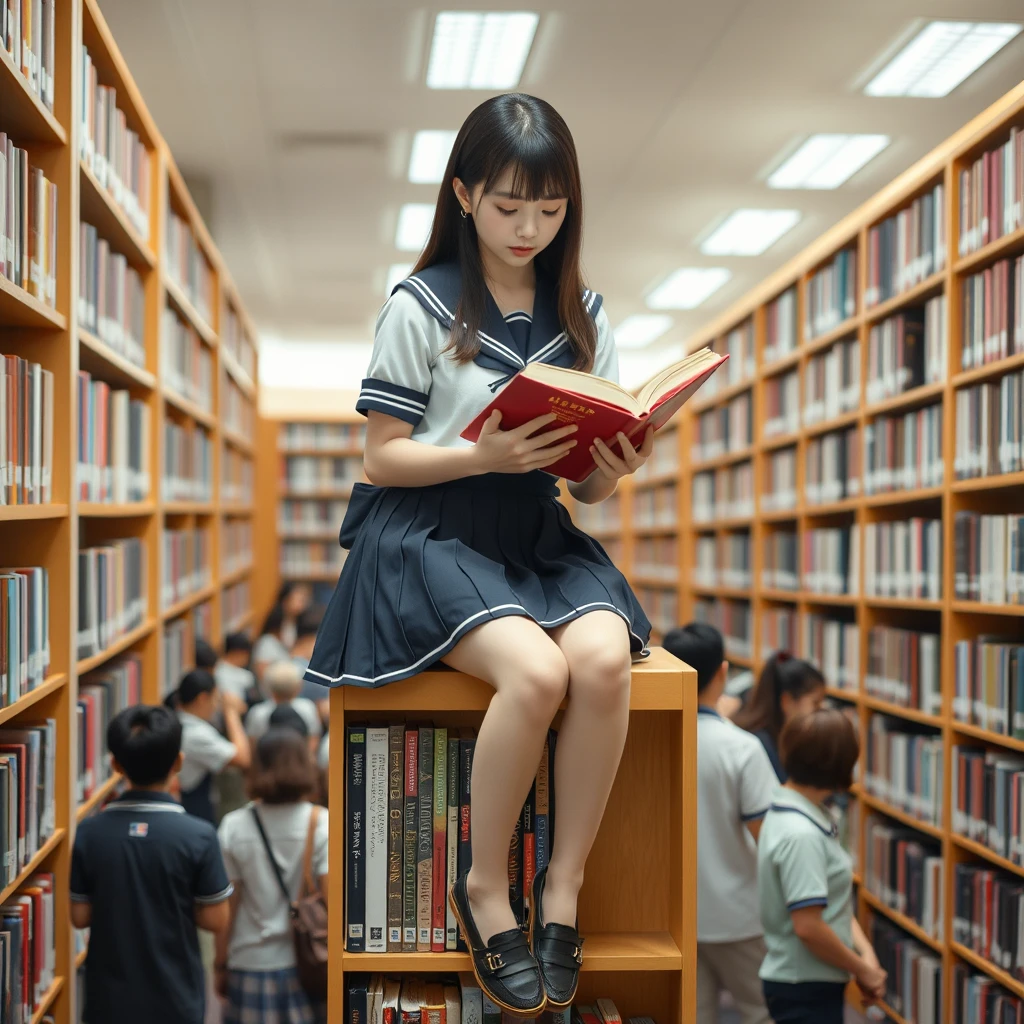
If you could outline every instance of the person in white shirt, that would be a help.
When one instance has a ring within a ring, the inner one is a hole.
[[[252,650],[252,642],[245,633],[237,632],[225,636],[224,652],[215,664],[214,673],[219,688],[223,691],[230,691],[244,699],[246,695],[255,684],[255,677],[248,667]]]
[[[251,740],[257,740],[268,730],[271,715],[278,706],[285,705],[291,706],[305,721],[313,750],[318,745],[322,730],[319,711],[314,702],[301,696],[302,682],[299,669],[291,660],[273,663],[264,671],[263,684],[271,698],[253,706],[246,717],[246,730]]]
[[[721,633],[706,623],[694,623],[669,632],[664,641],[665,648],[698,672],[698,717],[697,740],[698,831],[697,1024],[717,1024],[721,990],[730,992],[743,1024],[770,1024],[758,972],[765,953],[758,899],[756,843],[763,818],[769,808],[778,781],[760,741],[723,717],[716,707],[725,689],[728,668]]]

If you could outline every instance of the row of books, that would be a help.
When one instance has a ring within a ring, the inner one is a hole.
[[[940,183],[915,199],[907,207],[868,230],[867,279],[865,290],[865,306],[873,306],[910,289],[945,267],[947,247],[944,186]]]
[[[165,527],[161,536],[161,607],[165,609],[210,584],[212,580],[212,543],[210,529],[200,528],[170,529]]]
[[[102,668],[86,675],[79,682],[76,715],[77,735],[76,798],[78,803],[88,800],[111,776],[112,770],[107,753],[106,740],[107,728],[114,717],[125,708],[139,704],[142,698],[142,660],[138,654],[129,654],[108,663]]]
[[[762,660],[766,660],[774,653],[780,651],[794,652],[798,645],[798,614],[795,608],[781,605],[765,607],[761,612],[761,624]]]
[[[320,575],[339,575],[348,552],[336,542],[294,541],[290,540],[280,542],[279,568],[282,574],[289,576]]]
[[[93,656],[106,649],[121,636],[142,625],[148,615],[147,555],[145,543],[139,538],[123,538],[101,546],[83,548],[78,553],[78,618],[76,638],[76,655],[79,660]]]
[[[678,565],[677,542],[675,537],[639,537],[634,541],[633,562],[633,570],[636,575],[651,578],[655,578],[674,583],[678,576]]]
[[[958,479],[1018,472],[1024,469],[1024,370],[1006,375],[996,382],[988,382],[956,390],[955,472]]]
[[[1024,604],[1024,515],[986,515],[970,511],[956,512],[954,523],[955,572],[955,592],[957,600],[976,601],[993,604]]]
[[[152,157],[142,139],[129,125],[128,115],[119,107],[116,88],[100,84],[98,66],[93,61],[87,47],[82,45],[82,59],[80,147],[81,158],[98,183],[109,195],[125,215],[143,241],[148,242],[150,235],[150,212],[152,200]]]
[[[336,493],[340,496],[347,496],[353,484],[362,480],[362,457],[288,456],[281,460],[281,489],[292,495],[306,493]]]
[[[222,452],[221,461],[221,501],[243,504],[248,504],[252,502],[254,476],[252,459],[245,454],[230,447],[225,447]],[[342,520],[338,519],[338,527]]]
[[[1017,981],[1024,979],[1024,884],[1018,876],[971,863],[961,863],[954,866],[954,897],[953,940],[1010,974]]]
[[[805,452],[804,494],[807,505],[817,505],[840,501],[858,496],[861,490],[861,448],[858,427],[852,427],[809,438]]]
[[[0,707],[7,707],[38,686],[45,680],[50,664],[49,579],[48,570],[41,567],[0,568]]]
[[[940,844],[911,829],[895,825],[890,821],[872,814],[868,816],[865,828],[865,857],[864,887],[888,907],[916,922],[929,937],[940,940],[944,935],[943,913],[944,871]]]
[[[765,462],[765,490],[760,497],[760,506],[763,511],[783,511],[795,508],[797,504],[797,450],[794,446],[769,452]]]
[[[1024,257],[1015,259],[1004,259],[976,274],[963,278],[963,294],[961,367],[966,370],[993,362],[1024,351]]]
[[[673,483],[645,489],[634,492],[632,510],[633,526],[641,529],[675,525],[678,517],[677,496],[677,486]]]
[[[800,409],[799,374],[797,369],[766,378],[763,383],[763,423],[762,432],[764,439],[794,433],[800,428]]]
[[[988,975],[974,972],[962,962],[955,962],[953,968],[953,1024],[1024,1024],[1024,1001],[1009,992]]]
[[[182,291],[206,323],[210,325],[212,318],[213,272],[198,244],[190,224],[175,211],[169,199],[166,211],[165,264],[168,276]]]
[[[584,530],[591,532],[606,532],[621,528],[621,495],[614,494],[604,502],[588,505],[584,505],[577,503],[573,511],[574,521]]]
[[[721,468],[718,472],[706,471],[693,475],[691,486],[691,516],[694,522],[711,522],[717,519],[741,518],[754,515],[754,487],[753,464],[748,461]]]
[[[52,112],[54,104],[55,45],[55,0],[6,0],[0,7],[0,46],[8,52],[14,65],[26,79],[30,91]]]
[[[920,1024],[950,1024],[943,1014],[942,957],[885,919],[876,915],[871,921],[871,941],[882,968],[887,972],[886,989],[886,1004],[905,1020]],[[1004,1024],[1000,1021],[993,1024]]]
[[[696,425],[696,439],[692,446],[691,457],[694,462],[707,461],[728,453],[742,451],[753,444],[752,392],[746,391],[721,406],[707,410],[699,414]]]
[[[858,592],[859,529],[855,526],[804,530],[801,538],[801,564],[803,587],[812,593],[838,595],[851,595]]]
[[[52,872],[40,872],[31,876],[28,881],[0,907],[0,976],[4,980],[0,992],[0,1010],[6,1023],[25,1024],[34,1020],[55,980],[56,957],[55,877]],[[53,1016],[45,1016],[42,1021],[53,1021]]]
[[[256,376],[256,354],[255,347],[245,331],[241,321],[230,304],[224,306],[219,333],[220,344],[229,353],[250,383],[254,383]]]
[[[941,735],[910,723],[875,714],[871,718],[868,729],[864,765],[864,786],[869,793],[916,819],[935,826],[941,825],[943,794],[943,745]]]
[[[739,588],[750,587],[752,580],[752,569],[749,533],[733,533],[719,540],[712,536],[699,536],[696,541],[693,580],[697,585],[707,587],[723,586]],[[654,562],[659,555],[665,556],[666,561],[675,552],[663,542],[675,540],[671,538],[657,538],[650,541],[661,546],[648,548],[648,562]],[[675,566],[663,563],[666,569],[675,572]],[[669,578],[667,570],[664,574]]]
[[[678,594],[675,588],[636,586],[634,591],[652,626],[654,634],[662,637],[681,623]]]
[[[857,689],[860,677],[860,651],[859,628],[858,623],[815,613],[804,613],[802,617],[801,640],[801,657],[818,666],[826,680],[841,689]]]
[[[729,355],[725,378],[728,386],[733,386],[753,377],[755,373],[756,360],[754,346],[754,327],[752,318],[748,318],[740,325],[734,328],[713,343],[712,348],[715,352]],[[717,374],[712,376],[708,383],[723,375]]]
[[[96,336],[117,353],[136,366],[145,367],[145,293],[142,278],[124,255],[113,249],[94,226],[83,221],[80,225],[79,242],[79,279],[77,303],[79,325]]]
[[[0,505],[46,504],[52,500],[54,453],[54,377],[52,372],[35,363],[18,356],[0,354]]]
[[[695,601],[694,610],[694,619],[715,626],[723,636],[727,656],[749,658],[753,656],[753,644],[752,611],[750,601],[718,600],[702,600]]]
[[[1008,140],[1000,146],[981,155],[968,167],[960,171],[959,182],[960,220],[959,255],[964,256],[979,250],[987,244],[1013,232],[1024,225],[1024,130],[1012,125]]]
[[[211,501],[213,496],[213,444],[209,434],[200,426],[191,422],[182,427],[170,420],[164,422],[164,453],[162,487],[162,498],[166,501]]]
[[[0,851],[4,855],[0,874],[6,886],[12,883],[54,833],[56,826],[55,813],[57,722],[55,718],[42,718],[38,721],[0,729]]]
[[[251,588],[248,580],[242,580],[224,589],[222,593],[222,621],[225,633],[237,632],[252,608],[251,597]],[[210,608],[211,617],[209,621],[196,625],[197,635],[209,636],[212,632],[212,608]]]
[[[80,501],[103,503],[143,502],[150,494],[149,407],[144,401],[133,399],[128,390],[113,389],[104,381],[93,379],[87,371],[79,371],[77,378],[77,455],[76,492]]]
[[[942,596],[942,565],[943,537],[941,520],[913,517],[906,520],[869,523],[864,526],[865,538],[864,593],[869,596],[932,600],[940,600]]]
[[[253,556],[253,527],[250,519],[226,519],[223,524],[221,538],[221,550],[222,570],[224,574],[229,574],[251,564]]]
[[[866,495],[941,486],[944,480],[945,466],[943,455],[943,409],[940,403],[904,413],[877,416],[864,426],[864,487]]]
[[[642,482],[649,478],[658,476],[676,471],[679,466],[679,441],[677,429],[663,429],[655,435],[652,453],[648,459],[637,471],[634,475],[635,482]]]
[[[871,326],[868,338],[868,360],[866,400],[869,404],[880,402],[920,387],[945,381],[948,367],[948,331],[945,295],[930,300],[921,307],[911,308]]]
[[[180,617],[164,625],[163,635],[160,691],[160,698],[164,698],[179,685],[181,678],[194,665],[194,635],[209,636],[210,632],[196,631],[187,617]]]
[[[1024,792],[1024,758],[1005,751],[996,751],[957,745],[953,750],[953,827],[955,832],[983,845],[1016,864],[1024,864],[1024,825],[1021,815]]]
[[[796,591],[800,589],[799,556],[799,542],[795,531],[779,529],[769,532],[764,539],[761,585],[767,589]]]
[[[992,732],[1024,740],[1024,645],[1017,639],[979,636],[972,639],[958,640],[954,647],[954,694],[952,704],[953,717],[958,721],[975,725]]]
[[[283,452],[313,449],[326,452],[348,452],[362,449],[365,443],[366,428],[364,422],[354,423],[286,423],[281,426],[278,437],[279,450]]]
[[[205,344],[193,328],[185,322],[169,307],[164,308],[161,319],[161,370],[166,386],[182,397],[194,403],[205,412],[213,412],[213,357],[211,349]]]
[[[797,292],[794,286],[769,303],[766,309],[764,363],[769,364],[779,361],[797,350]]]
[[[0,270],[7,279],[50,307],[56,306],[57,243],[58,227],[58,187],[48,180],[41,169],[30,164],[28,152],[15,146],[5,132],[0,131],[0,242],[4,242],[5,258],[0,259]]]
[[[855,337],[837,342],[825,351],[814,354],[808,361],[804,370],[804,401],[801,420],[805,426],[832,419],[859,408],[860,402],[860,341]]]
[[[252,441],[255,428],[255,407],[253,401],[229,375],[225,380],[221,393],[221,413],[224,426],[248,441]]]
[[[192,608],[188,616],[191,622],[192,633],[193,637],[209,637],[213,635],[213,604],[211,600],[206,600]],[[229,628],[225,632],[235,631]]]
[[[940,659],[941,638],[938,634],[889,626],[873,626],[868,633],[867,662],[864,684],[867,693],[896,705],[920,710],[933,715],[941,715],[942,705]]]
[[[347,501],[285,499],[278,503],[278,533],[282,538],[333,535],[338,531],[349,506]]]
[[[810,339],[821,335],[835,328],[844,321],[855,315],[857,308],[857,272],[856,268],[857,254],[855,247],[840,251],[823,267],[811,276],[807,283],[804,307],[804,338]]]

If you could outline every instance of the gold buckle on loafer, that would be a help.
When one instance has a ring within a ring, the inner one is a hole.
[[[501,953],[487,953],[485,957],[489,969],[493,972],[505,966]]]

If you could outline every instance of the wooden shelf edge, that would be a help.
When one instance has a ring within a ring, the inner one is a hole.
[[[986,490],[995,490],[1021,486],[1024,486],[1024,472],[1013,473],[969,478],[955,481],[951,486],[951,490],[956,493],[962,493]]]
[[[128,241],[133,256],[150,270],[156,266],[156,258],[151,248],[115,201],[112,195],[104,188],[84,161],[79,159],[80,179],[85,181],[99,201],[105,206],[107,213],[116,223],[124,238],[119,241]],[[88,216],[82,218],[88,222]]]
[[[939,827],[920,820],[874,796],[861,786],[858,797],[864,805],[901,823],[912,829],[920,832],[940,841],[945,837],[945,831]]]
[[[248,398],[253,399],[257,396],[258,386],[249,376],[231,351],[222,345],[220,349],[221,358],[226,370],[236,384]]]
[[[250,456],[255,455],[255,443],[243,435],[228,427],[222,425],[221,432],[224,440],[233,447]]]
[[[883,301],[866,308],[863,319],[870,324],[887,318],[890,314],[900,312],[903,308],[915,304],[918,300],[928,297],[930,292],[942,290],[947,277],[947,269],[945,268],[932,274],[927,278],[906,290]]]
[[[207,502],[201,501],[166,501],[161,504],[160,509],[164,514],[177,515],[213,515],[216,510],[215,503],[211,501]]]
[[[99,667],[112,658],[125,651],[139,640],[145,638],[156,626],[156,618],[149,617],[144,623],[124,634],[102,651],[78,661],[76,665],[76,675],[80,677]]]
[[[166,386],[161,386],[161,394],[165,402],[173,406],[180,412],[188,416],[211,431],[217,427],[217,419],[214,414],[203,409],[193,401]]]
[[[801,354],[808,355],[818,354],[822,350],[830,347],[837,342],[844,340],[857,332],[862,320],[862,314],[857,313],[825,332],[819,335],[804,339],[802,345],[797,349]]]
[[[114,503],[80,502],[76,504],[76,509],[80,518],[124,518],[143,517],[153,514],[156,509],[156,503],[151,500],[140,502]]]
[[[196,606],[213,597],[216,593],[218,588],[215,584],[210,584],[161,611],[160,616],[161,621],[167,622],[187,612]]]
[[[987,974],[1008,990],[1019,998],[1024,999],[1024,984],[1017,980],[997,966],[956,941],[951,941],[949,950],[979,970]]]
[[[11,704],[0,709],[0,725],[18,716],[57,690],[67,682],[67,673],[56,673],[46,678],[44,682]]]
[[[190,325],[208,346],[215,347],[217,343],[217,336],[213,329],[202,316],[183,290],[165,271],[162,275],[162,279],[166,293],[177,309],[186,319]]]
[[[919,403],[928,403],[929,399],[943,397],[947,385],[944,381],[919,386],[874,403],[865,402],[862,412],[868,417],[882,415],[901,410],[905,407]]]
[[[220,577],[218,581],[220,586],[228,586],[238,582],[244,579],[251,574],[255,566],[255,562],[252,561],[245,565],[234,569]]]
[[[116,788],[123,778],[120,773],[114,773],[110,778],[106,780],[84,801],[78,805],[76,812],[76,821],[81,822]]]
[[[31,1019],[31,1024],[40,1024],[50,1009],[63,988],[64,982],[63,976],[56,976],[51,984],[43,996]]]
[[[889,907],[879,898],[863,885],[861,891],[866,903],[873,909],[887,917],[890,921],[906,931],[916,939],[941,955],[944,950],[944,944],[941,940],[930,937],[920,925],[912,919],[898,911]]]
[[[77,954],[75,958],[75,966],[76,970],[80,969],[84,965],[88,955],[88,950],[87,948]]]
[[[45,504],[13,505],[0,505],[0,522],[38,520],[67,518],[70,507],[64,503],[49,503]]]
[[[955,718],[950,718],[950,725],[953,732],[1008,749],[1017,751],[1024,752],[1024,741],[1009,735],[1001,734],[985,729],[971,723],[963,722]]]
[[[30,877],[39,870],[42,864],[67,836],[69,831],[65,828],[61,827],[56,829],[54,833],[29,861],[10,884],[0,892],[0,904],[4,903],[20,888],[25,885]]]
[[[0,276],[0,308],[6,306],[16,311],[16,318],[9,323],[5,320],[4,326],[22,326],[48,328],[54,328],[66,331],[68,323],[65,316],[5,277]]]
[[[98,337],[80,326],[78,332],[79,343],[120,373],[135,381],[140,386],[150,390],[156,386],[156,378],[154,374],[130,361],[118,353]]]
[[[980,366],[960,371],[952,377],[952,387],[956,389],[994,377],[999,377],[1024,366],[1024,353],[1018,353],[1002,359],[986,363]]]
[[[981,248],[956,260],[953,269],[957,275],[969,274],[990,261],[997,261],[1005,255],[1009,255],[1015,251],[1018,246],[1024,245],[1024,227],[1021,227],[992,241]],[[955,241],[949,238],[951,249]]]
[[[1000,615],[1024,617],[1024,605],[1010,605],[1006,604],[996,605],[978,602],[955,600],[952,604],[952,611],[968,614],[987,615]]]
[[[951,830],[950,835],[952,843],[967,852],[986,860],[1005,871],[1024,877],[1024,866],[1018,865],[980,843],[959,834]]]
[[[68,140],[66,131],[53,114],[31,89],[27,79],[16,66],[4,47],[0,47],[0,75],[2,79],[0,90],[6,91],[9,87],[20,98],[21,106],[32,109],[32,117],[38,122],[34,133],[39,136],[41,141],[66,145]],[[19,131],[18,135],[26,134]]]
[[[865,692],[861,697],[862,703],[872,710],[892,717],[896,717],[941,729],[945,722],[944,717],[930,714],[921,710],[894,704]]]

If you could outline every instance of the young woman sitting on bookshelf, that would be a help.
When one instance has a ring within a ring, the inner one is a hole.
[[[794,657],[786,651],[775,652],[765,664],[757,682],[745,705],[735,713],[734,723],[759,737],[765,748],[779,781],[785,784],[787,776],[779,751],[779,739],[784,726],[797,716],[821,708],[825,699],[825,680],[821,673],[810,663]]]
[[[565,122],[547,102],[519,93],[489,99],[470,114],[456,139],[439,194],[430,239],[410,278],[398,285],[378,316],[374,349],[356,408],[368,417],[364,471],[374,486],[356,484],[340,539],[351,550],[317,638],[307,677],[328,685],[380,686],[418,674],[439,661],[488,683],[496,690],[478,734],[472,773],[472,868],[457,879],[449,895],[482,989],[506,1011],[525,1017],[572,1003],[583,955],[577,924],[577,896],[626,740],[631,658],[645,656],[651,626],[621,573],[595,541],[574,526],[547,469],[573,448],[575,425],[558,426],[552,413],[505,431],[494,413],[474,444],[459,436],[511,376],[537,360],[616,378],[618,356],[600,296],[584,287],[581,269],[582,191],[574,143]],[[508,865],[510,839],[537,770],[548,727],[568,691],[568,705],[558,735],[554,784],[558,795],[552,857],[534,878],[528,938],[520,929],[509,902]],[[637,450],[623,434],[592,445],[592,474],[569,489],[581,503],[601,502],[646,461],[654,443],[650,429]]]

